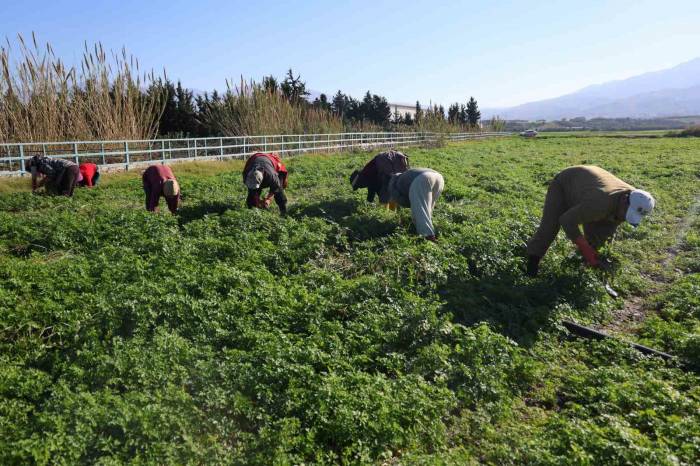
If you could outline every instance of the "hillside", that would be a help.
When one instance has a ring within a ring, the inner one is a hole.
[[[603,117],[612,118],[625,117],[638,118],[700,114],[700,57],[669,69],[647,73],[627,79],[589,86],[576,92],[555,98],[532,102],[509,108],[486,109],[482,112],[486,118],[495,114],[510,120],[535,120],[539,119],[554,120],[564,118],[584,117],[588,118]]]

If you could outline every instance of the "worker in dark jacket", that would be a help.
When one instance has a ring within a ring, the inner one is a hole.
[[[655,200],[648,192],[634,188],[605,170],[595,166],[575,166],[566,169],[557,174],[550,184],[546,196],[542,218],[538,229],[528,243],[527,248],[528,260],[526,273],[530,276],[536,276],[539,269],[539,262],[555,239],[560,228],[564,230],[568,238],[576,244],[588,265],[595,267],[600,265],[596,250],[612,237],[618,226],[625,221],[636,227],[654,208]],[[583,224],[583,235],[579,226]]]
[[[86,186],[91,187],[95,186],[99,180],[100,176],[99,170],[97,165],[93,163],[81,163],[79,166],[79,171],[82,178],[79,182],[78,185],[82,187]]]
[[[388,185],[389,208],[394,208],[398,206],[411,208],[412,218],[418,234],[431,241],[436,241],[436,233],[432,221],[432,214],[434,207],[444,188],[444,180],[441,174],[431,169],[425,168],[414,168],[399,174],[392,175]]]
[[[52,194],[59,194],[72,197],[79,174],[78,164],[65,159],[51,158],[44,156],[34,156],[29,161],[27,169],[29,170],[32,176],[32,192],[45,185],[46,192]]]
[[[379,195],[380,203],[386,204],[388,201],[388,182],[391,176],[396,173],[402,173],[409,169],[409,164],[408,157],[404,154],[393,149],[377,155],[360,170],[355,170],[350,177],[350,182],[354,190],[361,188],[367,188],[367,202],[374,202],[375,195]]]
[[[287,200],[284,189],[287,187],[288,179],[288,173],[286,168],[277,154],[269,153],[256,153],[248,159],[243,171],[243,177],[244,183],[248,189],[246,204],[249,209],[255,207],[263,209],[268,208],[273,197],[282,215],[286,215],[287,209]],[[269,188],[269,192],[266,197],[261,197],[263,189]]]
[[[152,165],[147,168],[143,174],[142,179],[146,202],[146,210],[153,212],[157,209],[159,202],[161,196],[165,197],[166,202],[171,213],[175,214],[179,206],[181,195],[179,185],[170,167],[166,165]]]

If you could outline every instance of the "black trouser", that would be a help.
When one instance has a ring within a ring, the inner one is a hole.
[[[68,196],[72,196],[76,185],[76,181],[79,176],[79,168],[76,164],[75,166],[71,166],[64,169],[63,176],[59,187],[61,194]]]
[[[46,187],[47,192],[52,194],[61,195],[72,196],[76,185],[76,181],[79,175],[79,169],[77,165],[64,168],[55,178],[48,180]]]

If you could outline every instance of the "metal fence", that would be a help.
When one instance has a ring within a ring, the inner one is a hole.
[[[229,158],[244,159],[257,152],[274,152],[285,155],[313,152],[341,151],[356,148],[369,150],[381,147],[396,147],[434,142],[442,138],[453,141],[510,135],[510,133],[451,133],[409,132],[364,132],[352,133],[273,135],[141,140],[49,142],[39,143],[16,143],[0,144],[0,176],[25,174],[26,161],[34,155],[72,159],[77,163],[92,162],[107,168],[123,169],[155,163],[170,163],[178,161],[205,160],[223,160]]]

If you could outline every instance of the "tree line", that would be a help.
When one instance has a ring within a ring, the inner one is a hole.
[[[245,86],[246,90],[228,88],[226,92],[220,93],[216,90],[197,95],[191,90],[182,86],[181,82],[174,83],[166,79],[158,79],[152,83],[148,93],[164,97],[163,111],[158,123],[158,134],[162,136],[201,137],[230,135],[221,126],[219,119],[223,113],[240,112],[241,100],[247,99],[260,100],[270,96],[277,96],[304,113],[315,111],[319,115],[327,114],[331,118],[337,118],[345,128],[359,129],[364,128],[376,128],[390,130],[405,127],[433,125],[440,122],[461,129],[478,127],[481,117],[477,102],[472,96],[466,104],[453,103],[446,112],[443,106],[429,105],[425,108],[417,100],[414,112],[401,113],[392,109],[385,97],[367,91],[362,99],[356,99],[340,90],[330,99],[323,93],[310,101],[306,83],[290,69],[282,81],[273,76],[265,76],[260,84],[252,83]],[[268,106],[275,103],[268,100]]]

